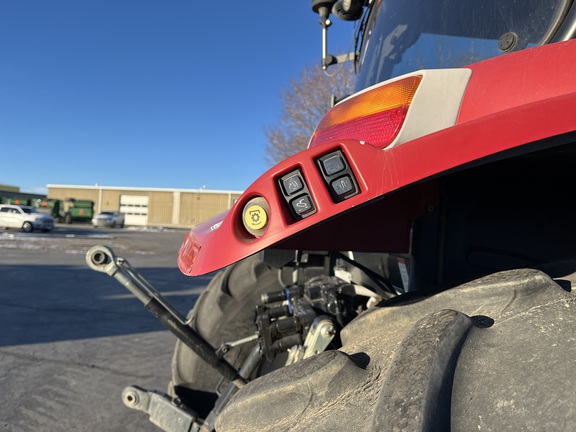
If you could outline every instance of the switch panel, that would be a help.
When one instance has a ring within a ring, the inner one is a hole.
[[[323,177],[326,185],[334,202],[341,202],[359,193],[359,187],[352,171],[342,151],[338,150],[321,157],[316,161]]]
[[[309,190],[301,171],[296,169],[278,179],[278,184],[281,192],[287,204],[289,211],[295,220],[300,220],[313,214],[316,213],[316,207],[312,198]]]

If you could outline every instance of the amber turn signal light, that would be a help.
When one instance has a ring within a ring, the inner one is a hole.
[[[311,147],[330,141],[341,139],[353,139],[365,142],[379,148],[385,148],[393,142],[402,127],[415,93],[422,79],[422,76],[411,76],[391,83],[376,87],[345,100],[331,109],[321,120],[314,133],[310,143]]]

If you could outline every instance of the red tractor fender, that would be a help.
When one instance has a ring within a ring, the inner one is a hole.
[[[178,266],[186,275],[201,275],[224,267],[269,247],[298,249],[408,252],[410,226],[415,217],[438,202],[434,179],[447,172],[509,156],[516,152],[529,151],[530,144],[542,145],[543,140],[576,131],[576,117],[573,113],[576,103],[576,62],[576,40],[521,51],[471,65],[472,74],[464,92],[457,120],[452,126],[382,150],[357,139],[340,139],[316,145],[285,160],[263,174],[248,188],[229,211],[193,228],[185,238],[179,253]],[[319,158],[338,150],[343,154],[358,185],[358,193],[340,202],[333,200],[318,164]],[[301,173],[316,211],[302,219],[294,218],[279,185],[281,177],[296,170]],[[243,223],[243,209],[254,197],[262,197],[268,205],[268,225],[259,238],[248,232]]]

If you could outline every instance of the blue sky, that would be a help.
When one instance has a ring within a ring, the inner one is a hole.
[[[242,190],[266,170],[264,127],[275,123],[280,111],[279,95],[283,86],[304,67],[320,61],[321,41],[317,15],[311,13],[309,0],[267,0],[205,2],[186,0],[1,0],[0,8],[0,184],[20,186],[23,191],[33,192],[45,190],[46,184],[62,184],[199,189]],[[352,35],[352,24],[337,20],[330,30],[330,52],[341,53],[348,49]]]

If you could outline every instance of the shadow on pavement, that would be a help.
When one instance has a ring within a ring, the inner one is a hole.
[[[0,346],[20,345],[150,332],[165,329],[146,309],[143,305],[115,280],[109,276],[76,266],[32,265],[0,265]],[[140,273],[158,290],[162,292],[172,305],[184,315],[193,305],[197,297],[209,282],[210,276],[191,278],[182,275],[177,268],[143,268]]]

